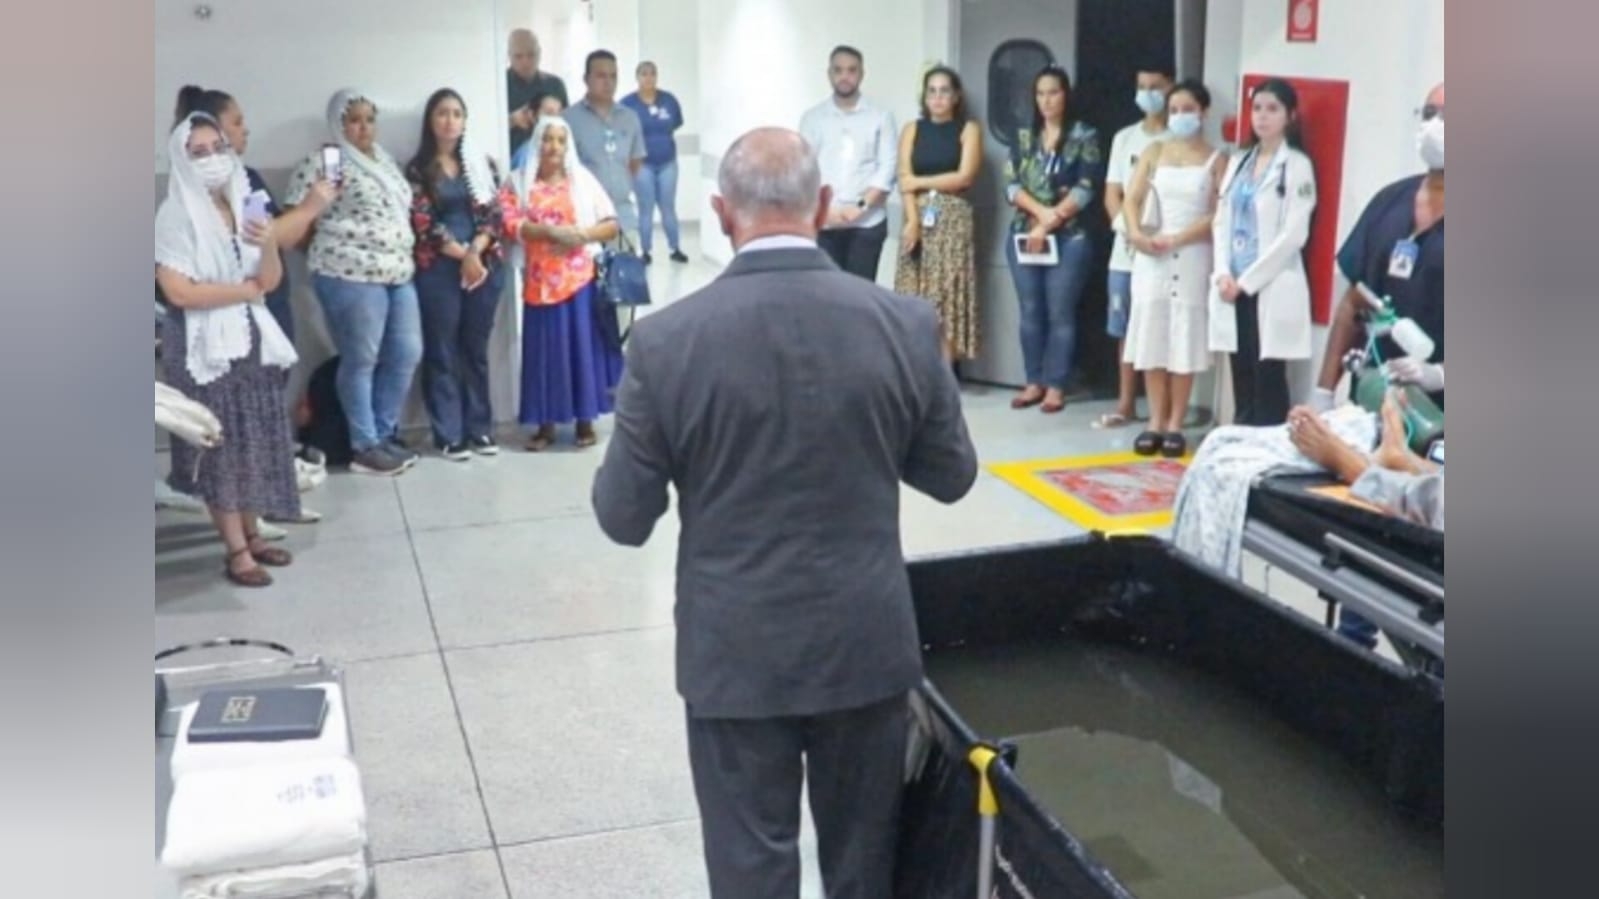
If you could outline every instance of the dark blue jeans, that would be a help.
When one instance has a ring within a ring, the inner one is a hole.
[[[1086,233],[1070,237],[1060,233],[1057,237],[1059,258],[1056,264],[1048,266],[1022,265],[1018,262],[1013,236],[1006,235],[1006,253],[1020,305],[1020,329],[1025,375],[1028,384],[1064,390],[1074,362],[1076,317],[1089,269],[1091,245]]]
[[[494,265],[486,281],[472,292],[460,287],[460,262],[439,257],[427,269],[419,269],[414,279],[420,301],[423,342],[423,381],[425,401],[431,421],[435,442],[441,447],[460,443],[466,439],[490,436],[493,426],[489,387],[488,347],[504,280],[504,265]]]

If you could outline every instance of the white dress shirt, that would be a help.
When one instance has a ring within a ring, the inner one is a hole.
[[[890,193],[896,181],[898,137],[892,115],[861,96],[852,110],[841,109],[832,97],[805,112],[800,124],[800,133],[817,153],[823,183],[832,188],[834,204],[842,206],[857,205],[871,188]],[[887,220],[886,207],[878,206],[867,210],[851,227],[873,228]]]

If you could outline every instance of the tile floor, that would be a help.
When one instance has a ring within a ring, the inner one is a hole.
[[[686,899],[706,892],[672,661],[672,596],[676,522],[664,520],[649,547],[633,551],[609,544],[591,518],[586,498],[601,452],[554,451],[535,457],[514,450],[460,465],[429,457],[398,480],[335,474],[306,501],[327,516],[321,524],[294,527],[286,544],[298,557],[270,591],[239,591],[221,578],[221,555],[208,524],[193,515],[162,511],[156,520],[155,648],[222,634],[267,638],[344,663],[382,899]],[[906,491],[902,511],[905,552],[915,555],[1072,536],[1080,529],[985,472],[967,498],[951,508]],[[971,387],[965,408],[982,460],[997,461],[1124,449],[1134,434],[1088,428],[1106,404],[1085,402],[1052,419],[1008,409],[1008,391]],[[658,261],[650,272],[659,301],[681,296],[715,276],[690,243],[691,265]],[[1275,595],[1319,618],[1321,603],[1279,573],[1271,581]],[[807,828],[805,897],[820,897]],[[1246,578],[1260,587],[1264,568],[1251,561]]]

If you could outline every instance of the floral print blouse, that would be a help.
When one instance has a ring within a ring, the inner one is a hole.
[[[411,282],[415,269],[413,254],[415,236],[411,226],[409,201],[402,203],[382,183],[359,166],[347,164],[343,168],[344,182],[338,197],[318,219],[308,254],[309,267],[315,274],[355,282],[395,285]],[[284,200],[292,207],[303,201],[321,169],[320,152],[307,157],[293,172]]]
[[[594,259],[583,246],[567,250],[546,241],[525,241],[526,270],[523,282],[523,301],[530,306],[550,306],[568,301],[594,280],[596,272]],[[507,239],[517,240],[522,223],[529,221],[542,225],[573,226],[578,221],[570,181],[554,184],[532,181],[524,208],[509,185],[500,193],[504,232]]]
[[[490,240],[482,255],[482,262],[491,267],[502,258],[501,235],[503,224],[502,208],[498,198],[488,203],[475,202],[464,171],[431,185],[427,175],[413,164],[408,166],[406,174],[413,190],[413,200],[410,213],[412,229],[416,236],[414,255],[418,270],[427,270],[442,256],[447,240],[468,244],[479,235],[487,236]],[[464,237],[450,228],[451,221],[465,217],[470,216],[472,232]],[[502,178],[494,161],[491,157],[487,162],[494,184],[498,187]]]
[[[1083,230],[1083,214],[1089,211],[1102,186],[1105,168],[1097,130],[1081,121],[1072,124],[1057,155],[1046,152],[1031,128],[1020,128],[1013,143],[1005,170],[1007,200],[1013,200],[1017,193],[1024,190],[1038,202],[1052,206],[1064,201],[1068,196],[1076,199],[1080,212],[1060,229],[1064,234],[1078,234]],[[1026,232],[1032,227],[1032,218],[1018,208],[1012,223],[1013,232]]]

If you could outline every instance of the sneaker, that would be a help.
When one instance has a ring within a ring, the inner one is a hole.
[[[485,435],[472,438],[468,442],[474,452],[480,455],[487,456],[493,456],[498,454],[499,448],[493,437]]]
[[[409,467],[409,463],[397,456],[386,446],[381,444],[360,452],[356,453],[350,464],[350,471],[358,473],[387,476],[396,476],[402,473]]]
[[[415,463],[421,457],[418,453],[408,447],[398,435],[393,435],[383,445],[388,452],[399,460],[407,467]]]
[[[440,453],[443,458],[453,461],[468,461],[472,456],[471,450],[465,441],[459,441],[448,445],[441,448]]]
[[[687,263],[691,260],[680,250],[673,250],[669,258],[674,262],[679,263]]]

